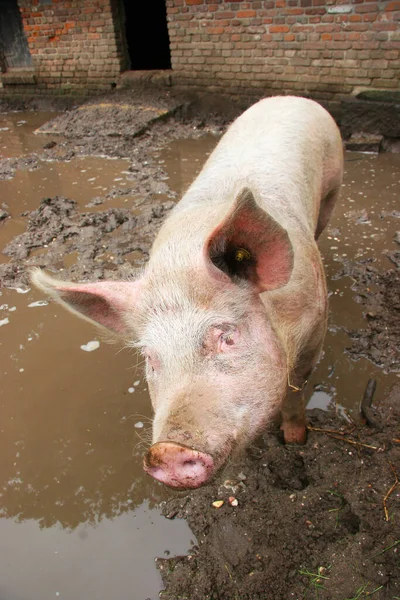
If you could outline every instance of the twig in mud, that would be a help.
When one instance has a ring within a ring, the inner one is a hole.
[[[226,570],[228,573],[230,579],[232,579],[232,576],[230,571],[227,565],[225,563],[224,566]]]
[[[390,519],[387,507],[387,501],[394,490],[399,484],[400,483],[398,477],[395,467],[390,463],[389,464],[393,472],[395,477],[395,481],[385,496],[383,500],[383,502],[385,517],[387,523]]]
[[[354,445],[358,447],[363,447],[375,450],[379,450],[379,447],[366,444],[348,439],[349,438],[339,437],[328,433],[329,436],[346,442],[350,444]]]
[[[315,428],[310,426],[306,426],[308,430],[313,431],[324,433],[330,437],[340,440],[359,447],[363,447],[375,450],[379,450],[379,447],[366,444],[357,441],[351,440],[345,437],[339,437],[344,435],[349,432],[343,432],[332,430],[327,430],[320,428]]]
[[[333,434],[344,435],[348,433],[348,431],[346,431],[342,432],[342,431],[326,429],[313,427],[309,425],[307,425],[307,429],[310,431],[314,431],[328,434]]]
[[[372,405],[373,397],[375,393],[377,384],[375,379],[369,379],[361,402],[361,410],[362,410],[364,406],[369,407]]]
[[[353,419],[351,415],[347,409],[344,409],[344,413],[349,420],[353,427],[353,430],[357,428],[357,425]]]
[[[382,430],[382,425],[379,421],[373,414],[371,407],[376,389],[377,384],[375,379],[369,379],[360,405],[360,411],[362,416],[367,424],[372,427],[378,430]]]

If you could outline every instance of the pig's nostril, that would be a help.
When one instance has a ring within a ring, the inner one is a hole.
[[[194,479],[201,478],[206,474],[206,467],[203,461],[199,460],[188,460],[183,462],[181,467],[178,469],[182,478]]]
[[[144,468],[147,473],[159,481],[173,487],[180,488],[194,488],[198,487],[204,483],[211,477],[214,472],[214,462],[212,457],[207,454],[173,442],[158,442],[151,447],[144,460]]]

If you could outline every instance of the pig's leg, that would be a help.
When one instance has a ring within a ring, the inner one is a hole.
[[[283,431],[285,443],[294,444],[305,444],[306,440],[305,396],[305,390],[307,382],[314,368],[317,363],[321,352],[324,336],[323,332],[320,329],[309,341],[313,347],[304,349],[299,358],[296,369],[290,374],[288,384],[288,391],[281,409],[281,430]],[[316,346],[314,344],[318,341]]]
[[[338,187],[330,191],[323,199],[320,206],[320,210],[319,214],[318,221],[315,233],[315,239],[319,239],[318,238],[326,226],[331,216],[334,207],[339,195],[340,188]]]
[[[282,407],[281,414],[282,421],[281,424],[281,430],[283,431],[285,443],[292,444],[305,444],[306,440],[305,402],[304,393],[304,387],[300,387],[296,390],[291,387],[290,386]],[[305,386],[306,380],[301,384]],[[295,384],[291,383],[292,387]]]

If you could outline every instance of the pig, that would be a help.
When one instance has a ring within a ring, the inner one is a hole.
[[[155,239],[147,266],[135,280],[74,283],[57,280],[37,269],[31,277],[34,284],[76,314],[122,337],[127,345],[139,349],[145,359],[147,381],[154,413],[152,444],[144,458],[144,470],[155,479],[173,488],[195,488],[209,481],[233,453],[247,445],[274,420],[279,422],[286,443],[306,443],[304,387],[321,353],[327,322],[327,293],[324,270],[316,241],[326,225],[339,194],[343,170],[343,151],[340,133],[332,117],[320,104],[308,99],[287,96],[266,98],[253,105],[233,122],[186,193],[170,214]]]

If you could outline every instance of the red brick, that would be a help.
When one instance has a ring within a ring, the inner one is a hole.
[[[269,32],[272,33],[285,33],[289,32],[289,27],[285,25],[271,25],[269,28]]]
[[[286,14],[291,15],[299,15],[304,14],[304,10],[301,8],[287,8],[285,11]]]
[[[376,21],[377,17],[378,17],[377,13],[368,13],[363,15],[363,22],[372,22]]]
[[[331,33],[335,31],[339,31],[340,30],[340,26],[336,24],[319,24],[321,25],[316,25],[315,30],[317,32],[323,33],[324,32],[329,32]]]
[[[210,35],[220,35],[224,33],[224,28],[222,27],[207,27],[206,30]]]
[[[355,7],[356,13],[374,12],[377,12],[379,9],[379,5],[376,3],[368,3],[364,4],[358,5]]]
[[[394,2],[389,2],[385,7],[385,11],[395,11],[400,10],[400,2],[398,1],[392,1]]]
[[[372,26],[373,30],[378,31],[395,31],[398,29],[398,25],[393,22],[377,21],[373,23],[372,22]]]
[[[257,13],[253,10],[244,10],[242,11],[238,11],[236,15],[237,17],[238,18],[248,18],[255,17]]]
[[[234,12],[220,11],[222,12],[217,12],[215,15],[215,19],[231,19],[235,17],[235,13]]]

